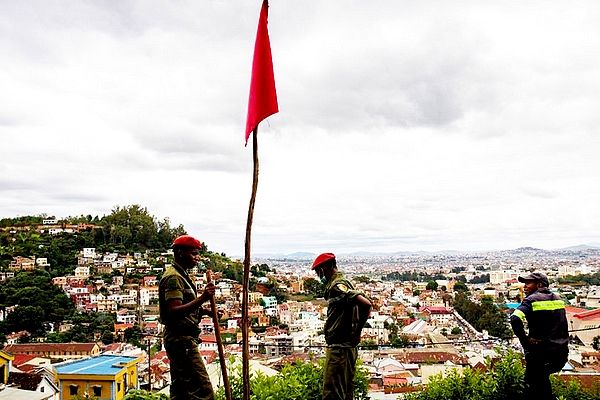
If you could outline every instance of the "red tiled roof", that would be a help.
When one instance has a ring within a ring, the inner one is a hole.
[[[19,367],[35,358],[39,357],[35,355],[21,354],[16,354],[12,363],[15,367]]]
[[[207,343],[216,343],[216,339],[215,335],[201,335],[200,338],[202,342]]]
[[[600,319],[600,308],[597,309],[591,310],[590,310],[579,313],[572,315],[576,318],[585,320],[592,319]]]
[[[200,356],[204,357],[206,359],[207,363],[208,364],[209,364],[216,360],[217,356],[217,352],[212,350],[203,350],[199,351]]]
[[[37,366],[30,364],[24,364],[18,367],[17,368],[22,372],[29,373],[33,371]],[[11,373],[12,375],[12,372]]]
[[[466,358],[460,355],[454,353],[439,351],[408,351],[404,353],[399,355],[398,355],[397,359],[405,363],[419,364],[426,363],[445,363],[446,361],[450,361],[456,364],[464,365],[468,364]]]
[[[92,352],[95,346],[99,346],[95,343],[29,343],[27,344],[15,344],[7,345],[4,349],[4,351],[14,354],[21,354],[30,352],[37,353],[42,353],[53,352],[57,353],[64,352]]]
[[[577,314],[579,313],[588,311],[587,309],[578,307],[570,306],[565,306],[565,310],[567,314]]]
[[[572,375],[568,375],[557,375],[557,378],[567,382],[574,381],[572,380],[578,381],[581,386],[586,389],[596,388],[600,388],[600,382],[598,378],[598,375],[594,374],[586,375],[582,374]]]
[[[600,351],[595,351],[597,352],[582,352],[582,356],[585,357],[600,357]]]
[[[121,350],[123,344],[121,343],[110,343],[112,344],[108,344],[103,347],[103,351],[107,352],[110,351],[117,351]]]
[[[422,309],[423,312],[427,311],[433,314],[448,314],[452,313],[445,307],[439,306],[427,306]]]
[[[154,355],[152,359],[155,360],[161,360],[165,358],[168,358],[167,354],[165,350],[161,350]]]
[[[405,377],[401,376],[384,376],[383,379],[383,385],[385,386],[396,385],[407,384],[409,380]]]
[[[114,326],[115,333],[116,332],[125,331],[126,329],[131,328],[135,325],[133,324],[125,324],[127,323],[119,324],[115,323]]]

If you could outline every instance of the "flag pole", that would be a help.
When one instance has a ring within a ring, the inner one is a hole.
[[[214,296],[210,296],[210,304],[212,312],[212,316],[214,325],[214,329],[217,347],[219,356],[224,387],[226,400],[232,400],[232,394],[230,384],[228,377],[226,361],[223,346],[220,329],[218,312]],[[207,284],[212,282],[212,270],[206,270]]]
[[[277,96],[276,92],[267,23],[268,17],[268,0],[263,0],[261,8],[255,44],[248,107],[245,135],[246,145],[251,131],[253,138],[253,180],[246,227],[245,246],[242,299],[242,364],[243,400],[250,400],[249,337],[250,322],[248,309],[249,297],[249,285],[251,254],[251,233],[253,216],[257,190],[259,169],[257,135],[259,123],[270,115],[278,112]]]
[[[248,316],[249,282],[249,277],[251,257],[251,232],[258,181],[259,164],[257,148],[257,138],[258,124],[253,131],[253,179],[251,196],[249,204],[246,228],[244,268],[243,277],[242,306],[242,371],[243,393],[243,400],[250,400],[250,382],[249,359],[249,327],[250,325]]]

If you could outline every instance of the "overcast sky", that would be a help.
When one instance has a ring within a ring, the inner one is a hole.
[[[259,126],[260,174],[253,229],[253,253],[504,249],[528,246],[547,248],[600,243],[600,7],[599,1],[319,1],[271,0],[269,26],[280,112]],[[244,131],[253,49],[261,1],[51,1],[0,1],[0,218],[44,213],[61,217],[84,214],[107,215],[115,205],[141,204],[160,219],[169,217],[173,225],[181,224],[215,251],[242,256],[252,177],[252,148],[244,146]]]

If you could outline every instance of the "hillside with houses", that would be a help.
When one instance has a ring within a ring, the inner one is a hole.
[[[110,392],[120,399],[136,389],[164,393],[170,383],[169,362],[161,342],[162,326],[158,317],[158,283],[165,268],[174,261],[170,243],[176,235],[185,232],[184,227],[171,228],[168,220],[158,221],[140,206],[117,207],[108,216],[58,219],[45,216],[11,218],[0,221],[0,339],[4,346],[0,354],[0,376],[8,392],[28,391],[32,398],[53,399],[87,395],[103,398]],[[568,302],[567,313],[571,333],[570,358],[558,378],[600,394],[600,289],[591,279],[600,269],[600,251],[594,249],[572,250],[554,253],[532,248],[482,254],[413,254],[366,256],[340,256],[339,266],[375,304],[364,331],[360,348],[360,398],[391,399],[407,393],[419,393],[438,378],[472,370],[485,371],[508,354],[521,350],[507,323],[508,316],[524,294],[516,278],[530,270],[543,270],[551,278],[553,287]],[[318,281],[310,269],[310,258],[274,258],[253,260],[249,298],[251,370],[276,380],[288,366],[310,364],[317,368],[327,346],[322,333],[327,309]],[[241,356],[241,262],[204,247],[200,264],[190,272],[197,288],[205,287],[208,269],[217,287],[215,298],[220,312],[220,333],[233,371]],[[222,385],[213,320],[206,318],[200,322],[201,338],[199,348],[217,392]],[[118,367],[96,370],[92,361],[101,359]],[[88,379],[92,371],[103,376],[95,381]]]

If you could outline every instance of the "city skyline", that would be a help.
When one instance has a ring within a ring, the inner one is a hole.
[[[264,121],[259,127],[260,174],[252,238],[252,254],[307,252],[483,251],[532,247],[549,249],[599,244],[600,200],[600,136],[597,131],[600,102],[600,28],[597,23],[600,7],[596,2],[536,1],[510,5],[470,1],[458,3],[385,1],[369,4],[357,1],[302,4],[288,0],[270,1],[269,26],[280,112]],[[252,147],[244,148],[244,128],[254,41],[261,3],[127,1],[112,5],[98,1],[68,3],[35,1],[4,3],[0,15],[0,83],[5,94],[0,103],[0,218],[44,213],[61,217],[83,214],[106,215],[116,205],[141,204],[160,219],[167,217],[207,243],[210,250],[242,255],[252,171]]]

